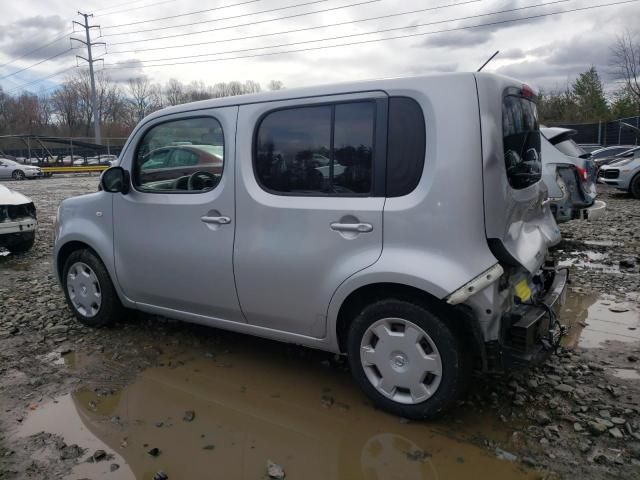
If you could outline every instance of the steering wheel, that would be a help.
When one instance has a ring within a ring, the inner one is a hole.
[[[191,191],[194,190],[206,190],[214,188],[216,184],[216,176],[210,172],[204,171],[196,171],[188,177],[187,190]]]

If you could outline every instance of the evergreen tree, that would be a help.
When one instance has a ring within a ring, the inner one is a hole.
[[[571,93],[577,106],[576,119],[580,121],[591,122],[606,119],[609,115],[609,110],[604,93],[603,84],[596,69],[593,65],[590,69],[580,74],[571,87]]]

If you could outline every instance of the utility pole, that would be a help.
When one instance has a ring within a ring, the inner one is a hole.
[[[99,112],[95,85],[95,81],[93,64],[97,61],[101,61],[103,59],[94,59],[92,53],[92,46],[99,45],[106,45],[105,42],[91,42],[90,31],[93,28],[100,28],[100,25],[89,25],[88,17],[93,17],[93,14],[88,14],[77,11],[78,15],[84,17],[84,24],[73,20],[73,24],[76,24],[85,29],[86,37],[86,41],[72,37],[71,39],[79,42],[85,45],[87,49],[87,58],[77,54],[76,57],[86,61],[89,65],[89,69],[91,90],[91,99],[94,123],[95,137],[95,141],[98,145],[102,143],[100,123],[100,112]]]

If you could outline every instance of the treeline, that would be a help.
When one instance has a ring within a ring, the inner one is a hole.
[[[578,77],[563,90],[548,91],[542,90],[539,95],[538,109],[541,122],[550,124],[563,123],[590,123],[640,115],[640,97],[635,95],[626,85],[608,95],[606,94],[600,77],[595,67],[591,67],[590,69],[578,75]]]
[[[640,32],[626,31],[617,37],[610,51],[610,66],[618,79],[617,89],[606,94],[600,77],[595,67],[592,67],[581,74],[563,89],[559,89],[540,92],[538,109],[541,120],[547,123],[589,123],[636,116],[640,115]]]
[[[123,83],[116,82],[103,72],[97,72],[96,77],[97,108],[100,113],[103,137],[126,137],[143,117],[163,107],[200,100],[261,92],[263,88],[260,83],[251,80],[222,82],[211,85],[195,81],[188,84],[172,79],[163,85],[151,82],[147,77],[132,78]],[[93,113],[89,72],[81,70],[69,77],[55,90],[38,94],[24,92],[15,96],[9,95],[0,88],[0,134],[30,134],[93,137]],[[270,90],[283,89],[283,82],[272,80],[265,87]]]

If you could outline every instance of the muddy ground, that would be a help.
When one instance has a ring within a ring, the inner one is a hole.
[[[477,375],[466,399],[444,418],[436,422],[409,422],[375,410],[353,384],[343,358],[302,348],[134,313],[112,328],[93,330],[75,323],[49,270],[53,215],[61,199],[96,190],[97,176],[6,183],[33,198],[38,209],[40,229],[34,250],[17,257],[0,252],[0,479],[261,479],[284,473],[288,479],[410,479],[640,478],[640,202],[605,188],[600,196],[610,205],[606,218],[596,223],[574,221],[562,226],[564,240],[555,253],[563,264],[571,269],[572,283],[560,321],[571,326],[562,351],[540,368],[513,376]]]

